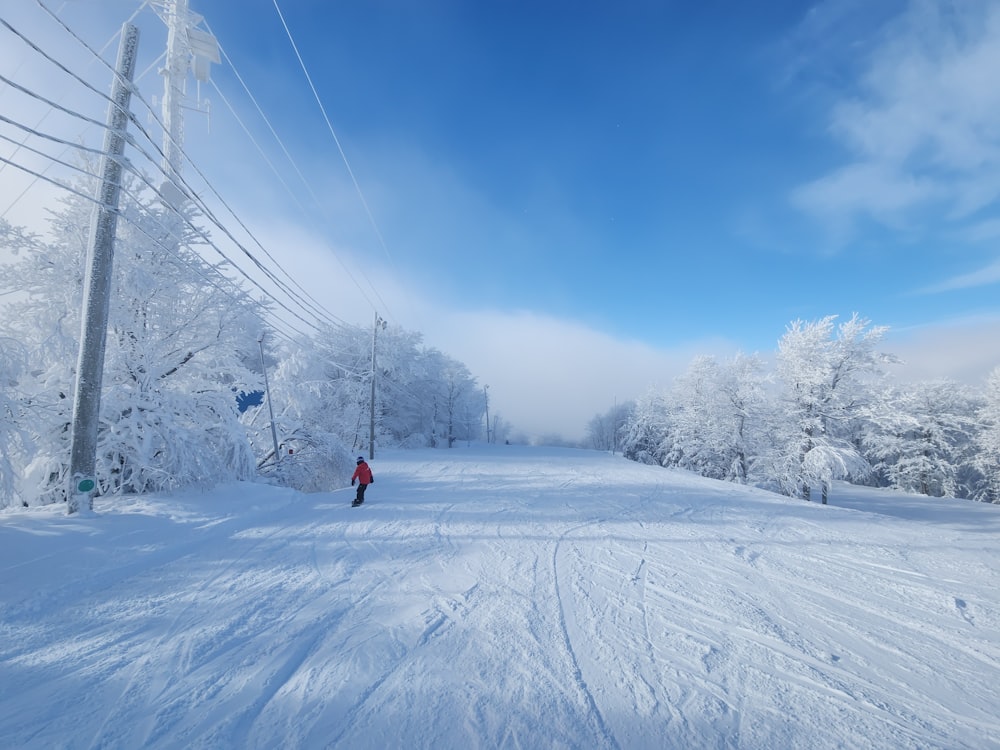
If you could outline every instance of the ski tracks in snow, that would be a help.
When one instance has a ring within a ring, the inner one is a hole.
[[[0,733],[22,747],[295,748],[678,748],[1000,748],[996,680],[1000,672],[1000,606],[996,601],[995,534],[913,529],[898,520],[804,503],[596,454],[493,446],[489,450],[397,452],[380,466],[378,483],[361,509],[349,509],[347,492],[280,496],[280,504],[246,507],[245,499],[164,525],[155,508],[138,520],[113,515],[81,530],[117,544],[125,563],[105,563],[73,522],[60,532],[81,540],[70,551],[86,558],[92,575],[47,575],[37,593],[21,586],[4,606]],[[202,501],[173,504],[164,498],[162,508],[182,514]]]
[[[330,582],[318,566],[315,547],[284,511],[257,519],[257,526],[205,547],[218,551],[215,557],[198,561],[197,569],[185,564],[164,574],[176,578],[177,612],[159,635],[155,644],[134,666],[131,676],[93,740],[95,747],[107,744],[124,731],[123,745],[178,747],[187,738],[237,738],[239,746],[250,746],[244,742],[274,699],[279,697],[321,643],[322,634],[333,628],[347,610],[342,596],[329,596]],[[134,715],[152,704],[160,708],[138,720]],[[219,706],[215,711],[204,711],[205,704]],[[213,740],[190,741],[192,746]]]
[[[553,547],[551,563],[552,578],[559,614],[559,628],[572,668],[572,675],[586,703],[596,725],[597,732],[607,746],[618,748],[619,744],[609,728],[597,701],[589,687],[580,665],[581,661],[574,646],[574,639],[580,642],[578,622],[572,616],[572,608],[568,610],[560,582],[559,563],[560,549],[564,541],[578,529],[593,526],[589,523],[563,532]],[[567,620],[567,611],[571,613]]]
[[[832,746],[877,747],[889,740],[897,747],[973,747],[947,740],[961,715],[972,715],[983,737],[1000,737],[1000,724],[989,714],[990,681],[1000,664],[989,633],[981,644],[956,629],[969,628],[973,610],[996,617],[984,600],[972,606],[963,598],[941,599],[939,583],[902,558],[897,569],[878,571],[866,558],[885,560],[901,553],[896,549],[874,549],[863,539],[836,556],[824,556],[825,536],[844,546],[845,532],[825,529],[809,519],[823,508],[792,507],[778,500],[747,510],[748,523],[741,522],[742,509],[723,496],[717,505],[705,491],[693,502],[674,490],[632,503],[608,502],[607,514],[564,532],[552,559],[568,645],[605,735],[624,747],[730,747],[817,746],[815,738],[829,735],[831,729],[806,706],[835,705],[841,717]],[[939,665],[951,651],[960,658],[935,711],[928,713],[922,687],[937,682],[922,656],[937,651],[929,662]],[[940,610],[928,623],[927,608]],[[723,527],[739,537],[718,534]],[[872,622],[886,625],[872,632]]]
[[[679,687],[687,681],[664,682],[664,676],[676,672],[677,666],[662,650],[662,635],[657,629],[655,607],[648,599],[649,578],[656,552],[648,541],[649,530],[642,517],[661,498],[658,493],[623,504],[609,501],[608,516],[591,520],[564,533],[552,560],[568,646],[579,666],[581,684],[586,685],[609,746],[636,748],[691,747],[703,746],[702,723],[715,700],[692,695]]]

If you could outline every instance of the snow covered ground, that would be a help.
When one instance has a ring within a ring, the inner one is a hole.
[[[837,485],[828,507],[583,451],[498,446],[458,447],[450,451],[383,451],[372,463],[376,478],[363,508],[349,508],[351,489],[310,495],[245,483],[208,492],[98,501],[92,517],[67,517],[59,507],[0,513],[0,748],[1000,748],[1000,507],[888,494]]]

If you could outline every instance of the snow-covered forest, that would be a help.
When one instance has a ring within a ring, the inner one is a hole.
[[[227,226],[212,210],[228,204],[192,163],[205,185],[198,191],[181,175],[181,130],[167,126],[137,89],[132,109],[156,121],[164,131],[163,145],[132,115],[119,206],[96,444],[96,494],[136,494],[259,477],[301,490],[329,490],[345,480],[356,454],[378,447],[452,447],[457,440],[521,441],[488,401],[488,391],[465,364],[423,343],[421,333],[385,323],[375,311],[372,326],[348,324],[327,311],[291,278],[283,278],[261,256],[274,260],[237,215]],[[617,406],[590,422],[589,447],[620,451],[629,458],[825,502],[834,479],[930,495],[1000,502],[1000,367],[979,390],[952,382],[896,383],[887,371],[895,359],[881,347],[886,329],[856,316],[792,322],[780,338],[774,363],[758,355],[739,355],[728,361],[699,357],[667,390],[653,389],[634,402]],[[75,164],[27,144],[72,145],[12,120],[30,151],[65,169],[58,181],[32,171],[26,160],[7,163],[58,187],[59,202],[50,206],[48,226],[24,226],[0,219],[0,508],[56,503],[67,499],[87,260],[95,211],[101,150],[73,145]],[[19,85],[16,101],[76,123],[100,124]],[[108,98],[81,79],[73,78],[75,90]],[[59,63],[28,39],[21,37],[45,63]],[[170,76],[185,81],[186,58]],[[225,236],[230,256],[217,243]]]
[[[698,357],[668,390],[652,389],[634,403],[619,406],[590,420],[589,435],[593,447],[622,450],[626,456],[640,462],[687,469],[707,477],[768,488],[793,497],[812,499],[817,491],[825,504],[832,480],[839,479],[936,497],[951,496],[1000,503],[1000,367],[993,370],[983,391],[946,380],[902,384],[892,381],[888,369],[896,359],[879,348],[887,329],[856,315],[838,325],[834,315],[813,322],[793,321],[779,341],[775,367],[769,368],[760,356],[738,355],[723,363],[712,357]]]
[[[319,325],[308,335],[279,335],[267,324],[268,307],[198,252],[207,232],[188,230],[165,251],[162,235],[169,220],[138,178],[126,186],[117,243],[97,455],[98,494],[140,493],[263,476],[302,490],[330,489],[350,474],[351,456],[368,449],[373,428],[376,445],[388,447],[450,447],[455,441],[486,438],[487,394],[464,364],[422,343],[421,334],[392,326]],[[687,469],[708,477],[755,485],[796,497],[825,499],[832,480],[841,479],[929,495],[1000,502],[1000,367],[980,392],[950,381],[895,385],[886,371],[894,358],[879,348],[886,329],[856,315],[838,324],[833,315],[814,322],[793,321],[779,342],[776,366],[770,369],[761,356],[739,355],[727,362],[698,357],[667,391],[655,390],[590,422],[590,447],[620,450],[633,460]],[[0,507],[64,501],[67,492],[75,369],[79,344],[83,270],[91,205],[81,184],[53,212],[47,238],[0,220],[0,242],[13,259],[3,269],[4,316],[0,320]],[[509,430],[496,414],[488,437],[502,442]],[[262,399],[266,374],[271,403]],[[198,227],[191,210],[187,226]]]
[[[310,335],[284,336],[269,323],[269,302],[261,302],[225,273],[225,264],[210,265],[198,251],[207,234],[188,229],[176,243],[163,241],[171,219],[134,175],[125,186],[115,252],[114,276],[101,404],[96,473],[98,494],[137,493],[265,476],[303,490],[336,487],[353,465],[349,455],[368,450],[373,423],[376,446],[443,446],[481,436],[487,396],[463,364],[423,344],[419,334],[390,326],[376,330],[348,325],[317,325]],[[0,243],[12,260],[2,267],[4,309],[0,324],[0,507],[53,503],[66,499],[70,453],[73,390],[81,327],[81,307],[92,190],[82,183],[69,192],[52,215],[48,238],[0,220]],[[262,397],[266,373],[281,457],[276,461],[269,409]]]

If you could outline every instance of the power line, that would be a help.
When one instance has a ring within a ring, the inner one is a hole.
[[[0,74],[0,81],[25,94],[47,105],[51,108],[57,110],[95,126],[103,130],[106,126],[101,122],[81,113],[76,112],[53,101],[15,82]],[[0,18],[0,23],[4,23]]]
[[[37,181],[33,179],[4,210],[0,216],[5,217],[30,190]],[[103,62],[103,54],[113,43],[120,32],[116,31],[108,40],[101,49],[99,58]],[[36,123],[34,128],[38,129],[51,114],[54,110],[49,107]],[[27,142],[30,135],[26,135],[24,139],[12,153],[11,158],[15,157],[21,145]],[[141,5],[126,22],[131,23],[142,9]],[[51,16],[55,15],[46,7],[39,0],[38,4]],[[24,63],[23,61],[12,73],[16,74]],[[8,166],[5,164],[0,167],[0,173]],[[64,9],[67,3],[63,2],[59,9]],[[87,67],[92,63],[93,59],[87,61]],[[49,169],[49,164],[42,174]]]
[[[75,144],[53,135],[41,132],[0,114],[0,121],[11,125],[16,128],[21,130],[30,135],[69,147],[62,152],[73,148],[78,151],[91,153],[99,156],[104,154],[101,150],[79,144]],[[27,140],[19,142],[8,136],[0,134],[0,138],[19,147],[10,158],[12,158],[21,149],[27,150],[38,155],[44,156],[55,162],[74,169],[79,169],[58,158],[27,145]],[[89,173],[93,177],[97,176]]]
[[[305,64],[279,6],[277,0],[273,0],[274,5],[293,50],[321,112],[328,129],[334,141],[379,242],[388,259],[392,262],[392,259],[384,239],[343,148],[324,107]],[[369,280],[369,284],[383,306],[383,310],[389,311],[388,307]]]
[[[105,100],[111,102],[111,97],[97,89],[88,82],[57,60],[52,57],[41,48],[12,26],[4,19],[0,16],[0,23],[39,54],[72,78],[76,80],[86,88],[92,91]]]
[[[36,179],[47,182],[69,193],[95,205],[100,205],[99,201],[93,196],[50,178],[10,159],[0,156],[1,161],[35,177]],[[202,274],[197,268],[178,256],[174,250],[133,221],[124,212],[119,212],[119,218],[127,223],[146,237],[156,246],[176,256],[179,261],[202,276],[209,283],[230,296],[234,301],[238,300],[212,280]],[[147,215],[155,221],[169,234],[168,228],[143,206],[136,196],[124,187],[122,190],[141,211],[145,210]],[[73,166],[84,174],[96,179],[97,176],[82,169]],[[197,227],[184,217],[178,213],[187,224],[197,231]],[[219,252],[229,265],[235,265],[220,250]],[[232,285],[233,281],[220,273],[221,278]],[[272,295],[257,285],[268,297],[273,299]],[[304,336],[302,331],[291,328],[295,332]],[[278,300],[274,300],[276,304],[281,304]],[[262,322],[267,323],[262,316]],[[208,263],[211,268],[216,268]],[[255,283],[251,278],[251,283]]]
[[[183,155],[219,202],[237,222],[239,226],[279,270],[287,278],[307,296],[315,305],[303,299],[302,296],[292,290],[263,262],[259,259],[227,228],[194,190],[188,181],[183,179],[179,180],[184,192],[210,223],[216,227],[233,242],[264,276],[271,283],[299,307],[322,319],[329,321],[334,327],[346,324],[341,320],[336,318],[307,293],[270,253],[253,232],[240,218],[203,172],[181,148]],[[188,225],[206,244],[220,255],[226,263],[231,266],[267,296],[288,312],[310,327],[315,326],[279,300],[251,277],[210,238],[204,232],[185,220]],[[79,76],[73,74],[69,68],[44,51],[41,46],[33,42],[8,23],[3,22],[5,27],[24,41],[30,48],[106,101],[109,97],[89,84]],[[40,95],[28,88],[3,77],[2,79],[23,93],[34,98],[50,107],[49,112],[55,109],[77,118],[91,125],[103,128],[104,124]],[[233,66],[233,69],[241,83],[293,166],[302,178],[314,200],[319,204],[318,199],[291,158],[283,143],[243,80]],[[63,29],[92,54],[94,58],[112,70],[114,69],[91,47],[39,0],[38,5],[57,21]],[[70,143],[7,118],[3,120],[27,133],[25,141],[32,136],[45,138],[55,143],[61,143],[70,148]],[[384,242],[357,181],[338,140],[338,147],[361,199],[383,246]],[[4,165],[10,164],[33,176],[37,182],[40,178],[64,190],[70,189],[58,181],[47,178],[35,171],[18,164],[11,159],[3,159]],[[129,145],[154,165],[155,171],[165,173],[157,161],[134,137],[129,135]],[[163,151],[138,120],[132,115],[131,120],[142,137],[152,146],[155,152],[163,156]],[[223,98],[232,113],[254,143],[263,158],[267,161],[262,149],[253,139],[245,125],[239,118],[234,109],[216,85],[216,90]],[[46,155],[40,150],[28,147],[31,152],[44,156],[51,160],[46,170],[53,164],[58,164],[87,173],[57,157]],[[150,113],[154,121],[162,127],[156,112],[138,93],[136,97]],[[348,268],[344,266],[345,271],[363,295],[367,296],[363,288],[353,276]],[[153,190],[157,192],[132,164],[127,164],[129,168]],[[372,283],[366,278],[370,288],[387,309],[386,305]],[[77,145],[71,147],[90,153],[101,153],[96,150]],[[303,63],[303,69],[312,88],[312,83]],[[269,166],[277,175],[277,170],[268,162]],[[323,111],[329,128],[329,119]],[[227,56],[227,62],[232,65],[232,61]],[[336,141],[336,132],[331,131]],[[284,183],[287,190],[291,193],[290,188]],[[294,41],[289,37],[295,47]],[[299,55],[300,65],[302,61]]]
[[[280,147],[305,185],[308,191],[317,205],[321,207],[321,203],[295,162],[259,104],[230,58],[220,44],[219,49],[223,55],[245,91],[275,138]],[[178,145],[178,149],[195,169],[217,197],[241,226],[261,249],[281,271],[307,295],[314,302],[318,305],[320,304],[304,290],[270,254],[267,250],[256,238],[253,234],[225,202],[221,195],[212,186],[205,175],[183,150]],[[279,180],[291,194],[290,189],[278,173],[274,166],[266,156],[246,126],[242,121],[229,101],[222,92],[214,81],[210,81],[216,91],[222,98],[239,124],[244,130],[266,163],[278,176]],[[385,244],[380,231],[369,208],[344,152],[338,141],[337,145],[346,166],[368,216],[383,247],[390,260],[392,260],[388,253],[388,249]],[[344,271],[373,308],[376,306],[372,303],[365,290],[358,282],[349,268],[343,262],[335,251],[333,254],[340,264]],[[362,270],[361,273],[369,287],[382,304],[384,309],[388,309],[388,305],[382,299],[377,289],[367,277]],[[336,142],[336,133],[332,131],[332,127],[320,102],[322,112],[331,131]],[[297,47],[289,34],[289,38],[298,56]],[[155,112],[150,108],[154,118],[158,123],[159,120]],[[310,85],[312,88],[312,83],[307,71],[305,71]],[[278,9],[279,16],[284,24],[284,20],[281,16],[280,8]],[[296,197],[295,199],[302,209],[301,203]],[[323,311],[328,315],[332,315],[324,308]],[[304,70],[305,69],[300,56],[299,58]],[[286,33],[289,33],[287,26],[285,26]],[[211,34],[211,30],[206,22],[206,24]],[[139,99],[145,104],[140,95]],[[313,91],[315,95],[315,87]]]
[[[317,206],[321,207],[321,202],[310,185],[243,79],[225,50],[220,46],[220,51],[223,57],[228,63],[275,139],[315,202]],[[307,214],[305,207],[288,185],[260,146],[229,101],[219,88],[213,79],[212,85],[243,130],[289,194],[296,201],[305,216]],[[341,267],[371,306],[376,307],[364,289],[358,282],[350,270],[337,253],[330,249],[330,251],[337,260]],[[374,289],[369,280],[369,286]]]
[[[194,232],[218,253],[227,263],[243,273],[249,282],[256,286],[276,303],[294,315],[293,311],[275,298],[257,282],[244,272],[198,227],[194,224],[176,208],[168,205],[168,209],[174,213]],[[6,165],[10,165],[35,178],[49,183],[96,205],[100,203],[92,196],[75,189],[11,159],[0,156],[0,160]],[[25,145],[26,150],[50,159],[52,163],[57,163],[93,179],[98,179],[96,175],[83,168],[50,156],[39,150]],[[155,193],[155,187],[139,172],[129,165],[130,171],[144,184]],[[136,206],[142,206],[141,199],[126,188],[122,189]],[[101,150],[78,145],[78,150],[96,155],[104,155]],[[0,120],[31,131],[30,128],[0,115]],[[53,136],[35,132],[38,136],[50,139],[59,143],[68,143]],[[166,247],[158,240],[148,235],[161,249]],[[314,325],[302,317],[295,315],[308,325]],[[160,223],[161,227],[169,233],[168,228]],[[6,136],[0,135],[2,139],[12,141]]]
[[[327,311],[321,311],[311,304],[303,301],[299,295],[293,292],[244,246],[233,235],[216,217],[185,180],[180,178],[189,198],[197,204],[203,213],[216,227],[230,238],[264,275],[303,309],[322,318],[332,315]],[[180,152],[191,165],[216,197],[236,220],[241,227],[267,256],[288,278],[293,278],[280,265],[226,202],[204,174],[179,145],[175,144]],[[91,47],[60,19],[53,16],[60,26],[95,57],[112,70],[111,66]],[[129,143],[151,162],[168,179],[175,182],[179,176],[166,173],[160,164],[137,143],[133,137],[129,136]],[[40,54],[63,70],[67,68],[5,22],[2,22]],[[222,255],[229,263],[249,280],[267,294],[265,290],[203,234],[199,232],[210,246]],[[132,122],[138,130],[163,158],[163,151],[136,118],[131,117]],[[43,102],[80,117],[102,128],[103,124],[59,106],[43,97],[38,96]],[[134,92],[158,124],[163,127],[154,110],[138,93]],[[109,98],[75,74],[73,77],[104,98]],[[282,307],[308,325],[312,324],[274,298]],[[51,11],[38,0],[38,4],[51,15]],[[18,86],[27,93],[37,96],[32,92]]]

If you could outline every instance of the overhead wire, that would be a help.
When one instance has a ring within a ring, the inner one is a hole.
[[[147,239],[152,245],[164,252],[167,260],[198,275],[208,284],[237,303],[246,300],[251,306],[246,309],[280,338],[290,341],[312,338],[303,331],[288,324],[284,318],[277,316],[260,301],[255,302],[245,290],[234,284],[232,279],[221,272],[218,266],[199,259],[204,268],[193,262],[195,257],[181,257],[175,244],[152,232],[135,218],[129,210],[117,211],[120,220]],[[92,180],[98,180],[99,176],[58,156],[58,157],[27,144],[31,138],[41,138],[51,143],[64,145],[69,150],[99,156],[105,155],[102,150],[71,142],[4,116],[0,115],[1,120],[25,133],[25,138],[21,143],[0,133],[0,138],[18,146],[10,158],[0,157],[4,169],[8,164],[29,175],[36,181],[43,181],[98,206],[99,201],[93,196],[16,161],[16,155],[19,148],[48,160],[45,170],[57,164],[79,173]],[[165,201],[164,206],[182,219],[190,230],[198,234],[203,241],[219,253],[226,265],[240,271],[247,280],[263,292],[266,298],[277,304],[314,329],[313,323],[298,315],[243,271],[241,267],[221,250],[217,244],[175,207]],[[218,219],[188,183],[184,180],[183,185],[186,194],[210,222],[221,230],[273,281],[278,281],[273,276]],[[61,111],[103,131],[106,125],[38,94],[29,88],[3,77],[4,81],[22,93],[48,105],[45,118],[54,110]],[[160,214],[154,212],[127,188],[123,187],[123,194],[128,198],[140,218],[144,216],[153,221],[160,229],[167,230]],[[235,213],[199,168],[184,154],[207,185],[269,258],[274,259]],[[131,133],[127,133],[127,144],[163,172],[156,160]],[[133,163],[125,158],[122,165],[157,195],[159,192]],[[134,115],[128,112],[130,121],[162,157],[162,151]],[[77,76],[73,77],[106,101],[112,101],[109,97]],[[359,376],[357,368],[351,368],[332,362],[348,375]],[[57,62],[39,46],[31,43],[33,50],[53,62]],[[336,326],[344,323],[328,312],[327,324]],[[154,110],[140,97],[135,97],[148,108],[154,120],[159,121]],[[107,64],[100,55],[85,45],[102,63]],[[208,272],[218,274],[218,279],[209,278]]]
[[[260,105],[220,42],[219,51],[230,68],[272,134],[281,149],[318,207],[322,208],[322,203],[316,195],[308,181],[303,174]],[[283,178],[261,147],[228,99],[218,86],[214,79],[210,79],[210,83],[226,105],[240,126],[244,131],[268,166],[303,211],[305,214],[305,208]],[[370,298],[364,287],[359,283],[350,269],[332,248],[328,248],[349,278],[372,308],[377,308]],[[351,174],[352,179],[382,245],[388,256],[388,249],[385,245],[378,227],[356,180],[344,153],[341,148],[341,155]],[[362,269],[361,273],[371,290],[383,305],[383,310],[388,307],[382,299],[373,283],[367,278]],[[315,298],[311,297],[308,292],[289,276],[292,281],[308,296],[316,302]],[[202,19],[207,30],[215,36],[208,22]],[[146,5],[150,4],[149,0],[146,0]],[[261,248],[267,253],[266,248]],[[329,121],[327,117],[328,126]]]
[[[63,160],[26,144],[21,142],[20,148],[48,159],[53,163],[58,164],[74,171],[80,172],[96,180],[98,176],[79,166]],[[37,136],[50,139],[58,143],[73,145],[61,139],[31,130],[30,132]],[[79,145],[78,150],[103,156],[103,151]],[[20,128],[25,127],[0,114],[0,122],[8,123]],[[0,139],[17,145],[18,142],[8,136],[0,134]],[[12,161],[4,160],[5,164],[16,166]]]
[[[295,292],[237,239],[233,233],[217,218],[215,214],[181,174],[169,173],[135,143],[132,144],[143,153],[164,177],[175,183],[180,182],[186,197],[197,205],[204,216],[232,241],[259,270],[300,307],[321,319],[325,319],[334,324],[345,323],[328,312],[317,307],[318,303],[310,297],[308,302]],[[233,209],[200,168],[187,154],[181,145],[177,144],[180,152],[216,198],[253,242],[289,280],[297,284],[291,276],[273,256]],[[165,155],[162,150],[139,123],[133,117],[133,122],[165,161]],[[158,124],[159,120],[152,108],[146,104]],[[298,314],[292,313],[304,321]],[[139,99],[145,104],[140,95]]]
[[[0,217],[5,217],[20,201],[24,196],[28,194],[36,181],[32,180],[7,206],[0,215]],[[120,33],[116,31],[105,43],[100,50],[97,58],[103,62],[103,54],[110,46]],[[40,128],[42,124],[52,113],[54,109],[47,109],[35,124],[35,129]],[[126,22],[130,24],[142,10],[142,4]],[[26,143],[30,135],[26,135],[24,141],[11,153],[11,158],[15,157],[21,144]],[[51,16],[58,16],[47,8],[39,0],[38,4]],[[60,7],[60,11],[66,7],[67,3],[65,0]],[[12,72],[16,73],[22,67],[23,63]],[[0,173],[8,165],[4,164],[0,169]],[[43,175],[49,168],[51,164],[43,170]],[[87,63],[87,67],[93,62],[92,58]],[[65,155],[65,149],[61,155]]]
[[[183,264],[203,277],[206,281],[225,293],[233,300],[239,302],[239,300],[213,280],[208,278],[194,265],[177,255],[176,250],[159,239],[150,234],[139,225],[129,219],[127,212],[118,211],[117,214],[120,220],[125,221],[153,242],[155,246],[172,254]],[[49,183],[60,189],[95,205],[102,205],[100,201],[92,195],[69,186],[6,157],[0,156],[1,161],[41,180]],[[143,211],[169,233],[169,229],[153,214],[146,209],[137,196],[126,187],[122,187],[122,192],[130,198],[139,211]],[[70,164],[64,164],[96,180],[100,177]],[[198,231],[197,227],[181,214],[177,209],[169,207],[194,230]],[[217,271],[223,280],[232,286],[233,280],[218,272],[215,266],[204,261],[211,268]],[[292,327],[293,331],[301,335],[305,333]],[[142,175],[132,172],[142,181]],[[262,321],[270,325],[264,318],[259,316]],[[87,149],[92,152],[102,153],[93,149]],[[245,290],[239,290],[245,294]],[[231,261],[226,261],[231,265]]]
[[[214,280],[208,278],[197,265],[181,258],[177,251],[177,243],[167,243],[150,235],[140,226],[129,220],[127,214],[119,212],[120,217],[153,241],[159,247],[173,256],[200,275],[211,284],[238,303],[239,299],[222,287]],[[165,238],[173,235],[173,229],[164,224],[160,217],[152,211],[141,201],[140,197],[123,186],[122,190],[132,201],[132,205],[145,215],[153,220],[164,232]],[[210,243],[203,231],[180,209],[167,202],[162,202],[164,208],[182,221],[186,227]],[[226,284],[245,297],[249,298],[249,293],[220,271],[216,265],[209,262],[205,259],[197,256],[207,267],[212,269]],[[128,170],[153,193],[159,193],[145,175],[134,169]],[[281,303],[251,279],[247,279],[254,284],[280,307]],[[300,335],[305,335],[303,331],[297,329],[285,321],[280,322]],[[229,266],[234,265],[230,258],[217,249]],[[259,301],[253,304],[258,307],[262,306]],[[259,316],[263,322],[263,317]]]
[[[381,244],[391,262],[391,257],[378,226],[361,189],[322,104],[319,100],[315,88],[279,8],[276,9],[313,93],[320,105],[321,111],[335,141],[370,221]],[[322,208],[322,204],[288,150],[272,124],[224,48],[220,45],[220,52],[289,161],[318,207]],[[280,176],[273,164],[266,156],[258,143],[213,79],[211,83],[241,127],[261,154],[265,162],[278,176],[279,180],[292,195],[299,206],[304,212],[305,208]],[[377,309],[365,290],[336,252],[332,254],[373,309]],[[389,313],[388,306],[374,285],[362,269],[361,273],[369,287],[382,305],[382,309]],[[205,23],[211,34],[211,27]]]
[[[96,205],[102,205],[94,196],[74,188],[12,159],[0,155],[0,162],[14,167],[38,180],[43,181]],[[0,115],[0,120],[30,132],[37,136],[71,146],[79,151],[99,156],[106,155],[102,150],[80,145],[70,144],[64,140],[35,130],[10,118]],[[99,180],[99,176],[81,167],[60,159],[30,146],[25,143],[22,147],[26,150],[49,159],[50,163],[57,163],[69,169],[80,173],[93,180]],[[168,208],[180,217],[192,231],[199,235],[208,244],[213,244],[203,231],[175,208],[168,205]],[[155,188],[144,175],[126,162],[122,162],[125,167],[149,188],[155,192]],[[123,186],[122,191],[140,210],[144,210],[141,199]],[[171,248],[151,235],[147,235],[159,248],[173,252]],[[216,248],[229,265],[241,270],[224,252]],[[273,298],[272,294],[248,277],[249,281],[257,286],[268,298]],[[119,217],[128,220],[128,216],[119,211]],[[154,215],[150,214],[160,224],[161,228],[167,229]],[[4,140],[13,141],[9,136],[0,135]],[[232,280],[219,273],[231,285]],[[194,270],[200,273],[199,269],[187,264]],[[141,227],[135,226],[140,231],[145,233]],[[276,304],[282,304],[277,299]]]
[[[272,1],[294,52],[324,119],[357,193],[380,244],[387,257],[392,262],[391,255],[376,221],[334,128],[301,55],[277,1]],[[369,280],[370,286],[383,305],[383,309],[388,312],[388,306]]]
[[[266,294],[273,298],[271,294],[222,251],[203,231],[188,220],[189,227],[204,240],[206,244],[212,247],[235,269],[239,272],[250,282]],[[16,88],[46,103],[57,107],[68,114],[79,117],[104,129],[105,125],[59,105],[15,83],[10,82]],[[16,167],[38,179],[44,179],[45,181],[79,195],[83,195],[78,191],[70,189],[53,179],[45,177],[41,174],[7,158],[0,157],[4,163]],[[42,133],[0,114],[0,121],[6,122],[39,137],[70,145],[67,141]],[[25,145],[24,148],[74,170],[82,172],[97,180],[97,175],[92,174],[83,169],[33,148]],[[212,221],[249,255],[253,257],[211,214],[207,207],[202,204],[201,208]],[[148,185],[154,192],[158,192],[139,171],[127,161],[123,161],[123,165]],[[305,319],[279,300],[275,299],[276,303],[308,325],[315,326],[312,322]],[[153,163],[156,163],[138,144],[129,133],[126,138],[129,143]],[[106,154],[102,150],[79,146],[78,150],[103,156]],[[141,129],[141,125],[136,122],[133,113],[127,113],[131,121]],[[194,191],[186,184],[190,195],[194,195]],[[0,80],[8,81],[1,74]]]
[[[220,46],[220,52],[229,65],[234,74],[269,129],[282,151],[305,186],[307,191],[319,207],[323,207],[321,202],[288,150],[249,88],[224,49]],[[291,189],[253,136],[228,99],[223,93],[214,80],[210,83],[268,165],[306,216],[307,214],[305,207]],[[339,255],[331,250],[341,267],[369,304],[374,310],[375,306],[365,290]]]
[[[186,195],[211,223],[227,236],[267,279],[303,309],[308,309],[313,314],[320,312],[304,301],[285,284],[234,236],[200,197],[187,181],[182,179],[183,190]],[[302,288],[294,279],[271,255],[250,229],[240,218],[194,161],[181,149],[184,157],[192,166],[198,175],[205,183],[222,205],[233,217],[243,230],[264,253],[297,287]],[[241,266],[223,252],[214,241],[185,219],[186,223],[200,236],[203,241],[220,255],[226,264],[235,269],[270,299],[311,328],[316,328],[312,323],[296,313],[278,299],[243,270]],[[100,96],[105,100],[111,101],[107,95],[92,86],[79,76],[75,75],[64,65],[49,55],[38,45],[32,42],[8,23],[4,22],[5,26],[13,33],[22,38],[30,47],[92,91]],[[5,81],[10,83],[26,94],[34,97],[52,107],[103,129],[105,125],[37,94],[26,87],[21,86],[4,77]],[[376,224],[355,176],[338,141],[335,133],[324,110],[323,114],[338,146],[352,179],[365,207],[366,212],[372,222],[381,243],[388,254],[388,250],[384,245],[384,241]],[[237,72],[237,77],[277,140],[279,145],[289,158],[297,172],[306,184],[312,197],[320,203],[290,156],[287,149],[281,141],[276,132],[243,80]],[[110,69],[114,70],[101,55],[95,51],[46,6],[41,0],[37,0],[39,6],[51,16],[97,59]],[[41,179],[63,189],[82,195],[78,192],[55,180],[48,178],[37,172],[14,162],[13,159],[3,159],[4,165],[10,164],[34,176],[36,180]],[[157,171],[166,174],[155,158],[139,144],[136,138],[129,136],[129,144],[154,165]],[[145,140],[149,142],[158,154],[163,158],[163,152],[156,142],[134,116],[130,116],[130,119]],[[330,325],[346,325],[343,321],[337,318],[324,308],[322,314],[318,315],[319,319],[326,319]],[[282,22],[285,27],[291,41],[315,96],[316,91],[290,34],[282,16]],[[216,85],[215,90],[222,96],[227,106],[237,119],[240,124],[249,135],[249,130],[239,118],[231,104]],[[7,121],[25,130],[29,137],[32,135],[46,137],[35,128],[30,128],[20,123],[15,123],[6,117]],[[148,110],[156,122],[162,126],[153,108],[136,92],[136,96]],[[158,192],[139,172],[132,164],[126,162],[127,166],[155,192]],[[385,309],[388,313],[388,307],[368,278],[365,279]],[[74,169],[74,166],[60,159],[46,155],[54,163],[58,163]],[[345,266],[346,271],[356,285],[371,303],[363,289],[347,268]],[[268,161],[259,144],[254,141],[254,145],[276,173],[276,168]],[[60,142],[70,147],[69,142],[54,138],[49,138],[54,142]],[[41,151],[28,147],[31,152],[42,155]],[[90,153],[101,153],[93,149],[81,149]],[[164,247],[162,243],[157,242],[157,246]],[[227,56],[227,60],[231,66],[232,62]],[[74,144],[72,148],[81,148]],[[90,200],[90,196],[81,196]],[[281,16],[280,8],[276,8]],[[285,182],[286,189],[290,190]],[[142,204],[137,201],[137,206]],[[210,264],[209,267],[216,268]],[[232,67],[235,73],[235,66]]]
[[[253,144],[262,158],[286,190],[304,211],[303,206],[275,166],[270,160],[250,131],[231,104],[228,99],[212,81],[212,85],[247,136]],[[285,272],[289,279],[302,293],[319,307],[328,316],[341,322],[346,323],[327,309],[300,284],[290,275]],[[343,269],[364,294],[364,290],[357,283],[350,271],[336,253],[332,253]],[[265,253],[274,260],[265,248]]]
[[[321,318],[328,317],[333,324],[344,324],[329,313],[323,314],[310,304],[306,303],[246,248],[214,214],[182,176],[167,173],[160,164],[129,135],[129,143],[146,157],[165,178],[175,181],[180,180],[188,198],[195,202],[204,215],[243,252],[259,270],[301,308]],[[180,152],[222,204],[254,242],[287,277],[291,278],[229,205],[198,166],[184,151],[180,144],[176,144]],[[204,237],[208,245],[225,258],[230,265],[287,311],[308,325],[314,325],[275,298],[237,264],[223,253],[214,242]],[[59,18],[53,18],[84,47],[115,73],[114,68]],[[161,161],[166,161],[165,153],[136,118],[130,114],[130,120],[161,157]],[[133,94],[147,109],[156,123],[163,127],[155,111],[133,86]],[[38,4],[52,16],[51,12],[41,1],[37,0]],[[39,52],[51,60],[38,46],[28,42]],[[170,137],[165,127],[164,132]],[[90,89],[94,88],[84,82]]]

